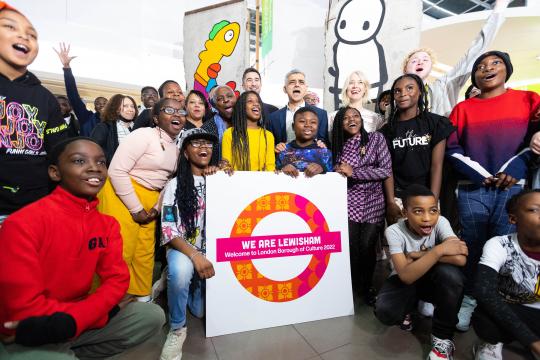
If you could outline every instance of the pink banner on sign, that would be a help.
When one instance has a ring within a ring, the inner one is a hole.
[[[224,262],[242,260],[248,260],[291,256],[312,255],[323,254],[335,252],[341,252],[341,239],[340,232],[323,232],[319,233],[309,233],[277,235],[227,238],[218,238],[216,245],[217,257],[217,262]]]

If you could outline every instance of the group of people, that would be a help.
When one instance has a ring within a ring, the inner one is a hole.
[[[516,340],[540,357],[540,304],[537,284],[540,272],[540,190],[526,188],[540,153],[540,96],[534,92],[514,90],[505,86],[514,68],[506,52],[486,50],[501,24],[508,0],[497,0],[496,7],[472,45],[456,67],[433,83],[428,82],[434,57],[430,49],[415,49],[404,59],[403,72],[375,102],[376,111],[367,110],[369,83],[362,71],[351,72],[342,87],[342,107],[331,113],[312,105],[305,74],[296,68],[286,74],[283,89],[289,101],[281,110],[261,100],[261,74],[254,68],[245,69],[242,79],[243,94],[236,94],[229,86],[215,86],[207,98],[195,89],[185,95],[177,81],[167,80],[157,89],[148,85],[141,90],[141,107],[131,96],[96,97],[94,111],[87,110],[79,95],[71,67],[70,47],[62,43],[57,52],[63,68],[67,96],[53,96],[27,68],[38,54],[37,32],[21,12],[0,1],[0,232],[0,358],[64,359],[109,357],[146,340],[165,325],[165,314],[152,300],[166,288],[170,329],[160,359],[180,359],[187,334],[186,319],[187,308],[198,318],[204,315],[205,281],[215,275],[212,263],[206,257],[205,178],[219,171],[279,171],[291,177],[311,177],[334,171],[347,178],[349,239],[352,284],[355,296],[371,307],[381,322],[412,331],[416,311],[433,318],[431,359],[453,359],[455,330],[468,331],[471,321],[481,341],[475,348],[476,359],[502,359],[502,344]],[[378,243],[387,241],[392,272],[377,294],[373,284]],[[156,243],[165,249],[167,265],[158,281],[153,283]],[[468,99],[458,103],[459,94],[469,77],[477,92],[467,91]]]

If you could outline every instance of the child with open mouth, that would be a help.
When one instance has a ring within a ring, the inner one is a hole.
[[[388,325],[410,325],[405,330],[413,330],[410,315],[419,299],[433,304],[435,308],[432,325],[432,347],[427,360],[453,359],[454,348],[453,336],[457,322],[457,315],[463,294],[464,279],[460,269],[467,261],[468,250],[464,242],[456,237],[447,219],[439,215],[437,201],[433,193],[423,185],[413,184],[407,188],[403,200],[405,218],[386,229],[385,234],[388,241],[392,264],[394,269],[390,276],[383,285],[377,297],[375,308],[375,314],[380,321]]]

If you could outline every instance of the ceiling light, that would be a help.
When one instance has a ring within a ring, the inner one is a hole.
[[[431,7],[436,9],[449,15],[457,15],[457,13],[455,13],[444,8],[439,6],[431,1],[427,0],[423,0],[423,2],[427,4]]]

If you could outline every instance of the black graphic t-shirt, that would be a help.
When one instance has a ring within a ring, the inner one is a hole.
[[[385,136],[392,158],[392,166],[396,191],[396,196],[401,197],[404,189],[411,184],[415,183],[430,187],[430,175],[432,151],[435,146],[441,141],[447,138],[455,129],[447,118],[431,113],[427,113],[424,117],[418,116],[412,119],[404,121],[395,121],[394,130],[390,129],[390,124],[387,124],[380,130]]]

